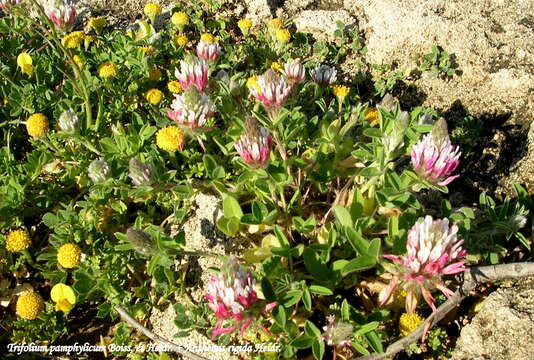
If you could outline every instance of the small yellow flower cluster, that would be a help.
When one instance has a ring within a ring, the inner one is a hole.
[[[185,135],[183,131],[179,128],[175,126],[168,126],[159,130],[156,135],[156,143],[158,147],[164,150],[169,151],[173,151],[182,150],[184,146],[185,142]]]
[[[286,29],[278,29],[276,32],[276,39],[280,42],[285,43],[290,41],[291,37],[291,36],[290,32]]]
[[[17,315],[23,318],[28,320],[32,320],[38,317],[44,308],[44,302],[41,296],[37,293],[33,291],[29,291],[20,295],[17,300],[16,307],[16,311]]]
[[[283,69],[283,65],[279,62],[272,62],[270,67],[272,70],[279,71],[281,72]]]
[[[145,5],[144,10],[145,15],[150,16],[148,17],[153,17],[160,14],[162,10],[161,6],[159,4],[151,2],[150,2]]]
[[[332,89],[334,95],[337,97],[341,98],[345,98],[349,93],[350,92],[350,88],[346,86],[338,85],[336,86],[334,86],[333,91]]]
[[[62,45],[66,47],[67,48],[76,48],[80,46],[82,41],[86,40],[85,37],[86,37],[83,31],[74,31],[64,36],[62,40]]]
[[[21,71],[23,74],[30,75],[33,73],[33,69],[32,60],[31,56],[27,53],[23,52],[18,55],[17,60],[17,66],[21,68]]]
[[[277,18],[271,19],[268,25],[269,28],[277,30],[282,29],[284,28],[282,19]]]
[[[148,90],[145,96],[147,100],[150,104],[156,105],[160,103],[162,101],[163,97],[163,93],[158,89],[151,89],[149,90]]]
[[[154,47],[150,46],[138,46],[137,48],[142,51],[145,55],[150,55],[155,51]]]
[[[149,80],[153,81],[157,81],[161,78],[162,74],[161,70],[160,70],[156,68],[151,68],[153,69],[149,69]]]
[[[186,46],[187,42],[188,44],[188,40],[187,36],[182,34],[183,35],[175,35],[173,41],[174,39],[174,42],[177,46],[182,47]]]
[[[73,61],[77,64],[80,69],[83,70],[85,63],[83,59],[78,55],[74,55],[73,57]]]
[[[379,113],[377,109],[375,108],[370,108],[366,110],[364,117],[364,121],[368,122],[373,126],[379,124]]]
[[[98,32],[104,27],[107,25],[107,21],[106,18],[102,17],[94,17],[96,18],[92,18],[87,22],[88,26]]]
[[[30,241],[29,233],[25,230],[15,230],[10,232],[7,236],[6,241],[6,248],[9,252],[14,253],[19,252],[24,250],[29,247]]]
[[[200,40],[202,42],[209,43],[213,43],[215,42],[215,38],[212,34],[206,33],[205,33],[201,35]]]
[[[58,249],[57,258],[58,263],[63,267],[68,269],[73,268],[79,264],[81,260],[81,250],[79,246],[72,243],[68,243],[63,245]]]
[[[116,77],[117,75],[118,70],[116,65],[112,62],[105,62],[98,67],[98,70],[99,76],[105,79],[112,78]]]
[[[244,19],[239,20],[237,24],[244,36],[248,35],[249,31],[252,26],[252,21],[249,19],[246,18]]]
[[[399,321],[399,328],[401,335],[406,336],[410,334],[412,332],[423,322],[423,318],[416,313],[403,313],[400,318]]]
[[[246,86],[248,89],[252,89],[253,87],[259,94],[260,92],[260,87],[258,83],[258,76],[252,76],[247,79]]]
[[[26,122],[26,126],[28,134],[34,138],[37,138],[45,136],[48,130],[48,125],[49,125],[47,117],[41,113],[37,113],[32,115],[28,118]]]
[[[170,92],[176,94],[181,93],[183,90],[179,81],[173,80],[168,83],[167,86]]]
[[[182,27],[188,24],[189,23],[189,19],[188,15],[184,12],[183,12],[179,11],[181,12],[176,12],[172,14],[171,19],[172,24],[173,24],[179,27]]]

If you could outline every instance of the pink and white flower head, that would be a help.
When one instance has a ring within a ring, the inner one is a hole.
[[[215,61],[218,57],[221,50],[221,48],[219,44],[215,42],[210,42],[200,41],[197,46],[196,51],[197,56],[202,59],[206,61]]]
[[[337,73],[336,69],[327,65],[320,65],[316,67],[311,71],[311,77],[313,81],[319,85],[324,87],[329,86],[336,82],[337,78]]]
[[[293,86],[303,81],[305,77],[305,70],[303,65],[301,64],[299,59],[290,59],[284,66],[284,72],[292,87]]]
[[[0,10],[5,11],[7,12],[11,6],[18,5],[22,2],[19,0],[0,0]]]
[[[208,84],[208,74],[209,68],[205,60],[194,56],[189,56],[180,61],[180,71],[177,69],[175,69],[175,75],[184,90],[188,88],[192,85],[196,86],[199,91],[204,91],[204,90]]]
[[[71,4],[62,0],[47,0],[44,5],[44,11],[49,20],[53,22],[59,29],[65,31],[72,27],[76,19],[77,14],[76,9],[73,4]]]
[[[442,117],[435,125],[431,133],[426,135],[412,148],[411,157],[412,165],[414,169],[421,178],[430,182],[441,186],[446,186],[460,175],[448,176],[456,169],[459,164],[459,158],[461,154],[458,147],[452,145],[447,130],[445,121]]]
[[[171,106],[171,110],[168,110],[167,114],[171,119],[179,124],[186,126],[190,129],[195,129],[204,127],[206,125],[207,121],[214,113],[215,107],[207,95],[197,90],[196,86],[191,86],[180,95],[176,94]]]
[[[255,318],[258,318],[262,312],[271,310],[276,304],[272,303],[264,305],[263,301],[259,300],[255,288],[255,281],[251,273],[243,269],[238,263],[236,258],[232,256],[223,264],[220,274],[212,277],[206,285],[204,297],[208,300],[208,306],[214,313],[218,320],[212,334],[213,339],[217,338],[219,335],[232,332],[239,329],[241,335],[248,328]],[[227,323],[228,327],[222,327]]]
[[[292,88],[290,84],[287,81],[285,77],[278,74],[273,70],[269,69],[262,75],[258,77],[257,86],[249,88],[250,93],[258,100],[260,101],[267,110],[278,109],[285,101],[289,95]]]
[[[448,218],[435,220],[428,215],[424,218],[420,218],[411,229],[408,234],[407,245],[407,255],[383,255],[383,257],[395,262],[395,268],[390,269],[394,275],[388,287],[380,296],[381,305],[385,304],[399,284],[403,287],[407,294],[406,299],[406,312],[414,313],[420,293],[429,306],[436,312],[436,308],[430,290],[436,288],[448,297],[455,294],[445,286],[441,279],[441,275],[448,275],[460,273],[466,271],[464,258],[467,254],[466,250],[462,249],[463,240],[457,238],[458,227],[454,225],[450,226]]]
[[[269,157],[272,147],[272,137],[265,128],[261,127],[253,118],[247,117],[245,121],[245,130],[242,136],[235,144],[236,149],[245,162],[251,166],[259,168],[265,168],[269,161]]]

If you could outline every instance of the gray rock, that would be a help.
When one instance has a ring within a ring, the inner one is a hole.
[[[453,360],[529,360],[534,356],[534,277],[516,282],[513,286],[506,288],[501,288],[489,295],[480,311],[473,319],[470,324],[463,328],[452,357]]]
[[[324,10],[307,10],[300,13],[294,20],[294,24],[299,32],[309,33],[319,40],[332,40],[334,37],[334,32],[336,29],[336,22],[340,21],[349,26],[355,24],[355,18],[350,15],[347,11],[343,10],[332,11]]]
[[[385,0],[345,0],[345,9],[358,16],[359,26],[365,33],[367,49],[366,59],[372,63],[383,64],[396,62],[401,69],[411,69],[430,51],[432,43],[439,45],[450,54],[454,54],[462,74],[447,81],[423,78],[413,83],[424,95],[424,105],[447,110],[457,99],[471,115],[512,112],[512,122],[529,125],[534,107],[533,84],[534,34],[531,15],[534,11],[534,2],[529,0],[463,1],[433,0],[407,0],[400,2]]]

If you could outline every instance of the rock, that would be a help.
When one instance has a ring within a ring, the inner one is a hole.
[[[345,0],[345,8],[358,16],[359,28],[365,31],[368,61],[379,64],[396,63],[400,69],[410,69],[430,51],[432,44],[437,44],[450,54],[454,54],[462,73],[447,81],[423,77],[413,83],[424,95],[422,99],[424,105],[446,110],[458,99],[471,115],[512,112],[511,122],[528,126],[534,107],[534,96],[532,96],[534,47],[534,32],[527,14],[534,14],[534,2],[527,0],[494,1],[488,2],[471,1],[455,2],[444,0],[408,0],[401,2],[392,2],[388,0],[365,0],[359,1]]]
[[[307,10],[300,13],[294,20],[294,24],[299,32],[308,33],[312,34],[317,40],[332,40],[334,37],[333,33],[336,29],[336,22],[341,21],[347,26],[353,25],[355,23],[355,19],[345,10],[330,11],[326,10]]]
[[[534,352],[534,277],[516,282],[513,286],[506,288],[501,288],[489,295],[479,313],[472,319],[471,323],[463,328],[451,360],[482,360],[486,359],[499,360],[510,360],[531,359]]]
[[[272,18],[275,10],[275,6],[272,1],[266,0],[245,0],[244,2],[247,9],[247,18],[252,19],[254,26],[260,26],[265,23],[271,18]]]
[[[527,189],[530,195],[534,195],[534,177],[533,179],[534,171],[534,121],[530,125],[530,129],[527,138],[527,154],[519,160],[510,170],[510,175],[504,178],[501,182],[501,184],[497,191],[499,193],[513,194],[514,190],[514,184],[523,184]]]
[[[169,305],[168,307],[161,311],[156,308],[153,308],[150,318],[150,322],[152,327],[152,331],[156,334],[177,345],[179,345],[196,354],[212,360],[238,360],[237,356],[231,354],[228,350],[224,349],[224,351],[199,351],[199,350],[213,348],[218,345],[196,330],[191,331],[187,337],[179,337],[175,338],[174,335],[180,331],[174,324],[174,320],[176,316],[174,308]]]

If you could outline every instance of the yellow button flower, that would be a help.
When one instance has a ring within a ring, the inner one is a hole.
[[[206,33],[205,33],[201,35],[200,40],[201,41],[207,43],[213,43],[215,42],[215,38],[212,34]]]
[[[343,98],[347,96],[349,94],[350,90],[350,88],[346,86],[338,85],[333,88],[333,94],[337,97]]]
[[[291,37],[291,36],[290,32],[286,29],[278,29],[276,32],[276,38],[279,42],[283,42],[284,43],[290,41]]]
[[[282,29],[283,27],[283,22],[282,20],[278,18],[275,18],[269,21],[268,27],[272,29]]]
[[[65,313],[70,312],[76,303],[76,296],[73,290],[70,286],[60,283],[58,283],[52,288],[51,293],[51,299],[56,303],[55,308],[56,311],[61,311]]]
[[[252,26],[252,21],[249,19],[245,19],[247,18],[239,20],[237,24],[240,29],[244,35],[247,35],[249,31]]]
[[[373,108],[370,108],[366,110],[364,117],[364,121],[365,121],[369,122],[372,126],[379,124],[379,113],[377,109]]]
[[[17,57],[17,66],[20,67],[22,73],[27,75],[31,75],[33,71],[32,60],[31,56],[26,52],[21,52]]]
[[[170,81],[167,85],[168,88],[171,93],[177,94],[182,92],[183,90],[179,81]]]
[[[399,328],[401,335],[406,336],[408,335],[416,329],[423,322],[423,318],[416,313],[403,313],[400,318],[399,321]]]
[[[261,93],[261,89],[258,83],[258,76],[252,76],[247,79],[246,86],[249,90],[250,89],[254,88],[258,94]]]
[[[273,70],[278,71],[282,71],[283,69],[283,65],[281,63],[277,62],[272,62],[270,68]]]
[[[171,17],[171,23],[177,26],[182,27],[188,24],[189,23],[189,19],[188,15],[184,12],[179,11],[181,12],[174,12]]]
[[[146,94],[146,98],[149,103],[155,105],[159,104],[162,101],[163,97],[163,93],[158,89],[150,89]]]
[[[162,75],[162,73],[159,69],[155,68],[151,68],[153,69],[149,69],[149,80],[154,81],[156,81],[160,79]]]
[[[154,47],[150,46],[138,46],[138,50],[139,49],[145,53],[147,55],[151,55],[154,51],[155,50]]]
[[[83,70],[85,63],[83,59],[78,55],[74,55],[73,57],[73,61],[77,64],[80,69]]]
[[[185,142],[185,135],[183,131],[179,128],[175,126],[168,126],[159,130],[156,135],[156,143],[158,147],[164,150],[169,151],[173,151],[182,150],[184,146]]]
[[[29,233],[25,230],[15,230],[10,232],[7,236],[5,245],[7,250],[12,253],[20,252],[28,248],[30,241]]]
[[[57,258],[58,263],[63,267],[68,269],[73,268],[79,264],[81,260],[81,250],[78,245],[72,243],[68,243],[63,245],[58,249]]]
[[[188,42],[188,39],[186,35],[175,35],[173,40],[176,45],[180,47],[184,47]]]
[[[48,119],[43,113],[37,113],[32,115],[28,118],[26,122],[26,126],[28,134],[34,138],[44,137],[48,131]]]
[[[162,10],[161,6],[159,4],[151,2],[150,2],[145,5],[144,10],[145,15],[150,16],[148,17],[153,17],[160,14]]]
[[[85,34],[81,31],[74,31],[64,36],[62,40],[62,45],[66,47],[67,48],[75,48],[80,46],[81,42],[85,40]]]
[[[114,63],[110,62],[108,62],[101,64],[98,68],[98,72],[100,77],[105,78],[103,79],[113,78],[117,76],[117,71],[118,71],[117,67]]]
[[[106,18],[102,17],[94,17],[96,18],[91,18],[87,23],[89,27],[93,29],[98,33],[99,33],[101,29],[107,25],[107,21]]]
[[[16,314],[22,318],[29,320],[32,320],[36,318],[40,315],[44,308],[44,302],[41,296],[37,293],[33,291],[29,291],[20,295],[17,300],[16,307]]]

